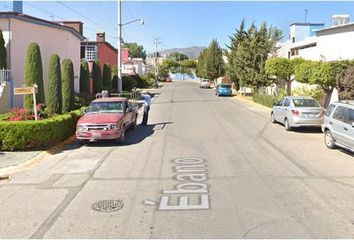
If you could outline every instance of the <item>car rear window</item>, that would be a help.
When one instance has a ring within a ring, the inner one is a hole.
[[[313,99],[308,99],[302,98],[304,99],[293,99],[294,106],[297,107],[320,107],[319,103],[315,100]]]
[[[221,88],[225,88],[230,89],[232,87],[229,85],[220,85]]]

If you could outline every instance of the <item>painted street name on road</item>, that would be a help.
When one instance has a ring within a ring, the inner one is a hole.
[[[180,158],[173,160],[173,163],[177,165],[174,168],[174,172],[176,173],[175,178],[177,181],[182,182],[174,186],[174,189],[168,190],[163,190],[159,205],[158,210],[205,210],[209,209],[209,194],[208,185],[204,183],[208,179],[207,170],[207,166],[204,159],[196,158]],[[191,204],[191,197],[196,195],[199,200],[198,204]],[[177,195],[178,199],[177,204],[171,204],[171,198]]]

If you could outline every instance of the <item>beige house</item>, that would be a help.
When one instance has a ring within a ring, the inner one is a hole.
[[[57,23],[14,12],[0,12],[0,28],[2,29],[7,51],[7,61],[8,67],[11,71],[12,79],[12,84],[7,84],[2,92],[10,92],[11,101],[1,99],[9,94],[0,95],[0,112],[4,110],[6,106],[2,106],[1,103],[10,102],[11,107],[21,107],[23,104],[23,96],[13,96],[13,92],[5,88],[17,87],[22,87],[24,84],[24,76],[25,62],[27,50],[30,43],[35,42],[39,44],[41,53],[43,68],[43,77],[46,96],[47,98],[48,76],[48,65],[51,54],[58,54],[61,60],[68,58],[73,61],[74,71],[75,92],[79,92],[80,57],[80,42],[85,39],[82,35],[82,22],[81,25],[81,30],[77,28],[73,28],[70,24],[61,23]]]

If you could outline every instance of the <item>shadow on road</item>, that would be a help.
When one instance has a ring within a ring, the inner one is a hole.
[[[323,133],[320,127],[300,127],[298,128],[293,128],[292,131],[299,133],[306,133],[304,134],[309,133],[309,134],[312,133],[317,133],[321,134]]]
[[[102,140],[95,142],[87,143],[86,146],[103,147],[113,147],[126,146],[140,143],[141,142],[148,137],[150,137],[156,131],[162,130],[168,125],[174,123],[172,122],[160,122],[162,123],[149,124],[145,126],[139,125],[136,126],[135,130],[129,130],[127,131],[125,136],[125,140],[123,144],[115,142],[116,141],[110,140]],[[63,149],[63,151],[74,150],[82,147],[82,145],[77,141],[75,141],[75,142],[67,146]]]

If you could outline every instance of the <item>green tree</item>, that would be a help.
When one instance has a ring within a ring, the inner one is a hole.
[[[110,67],[106,64],[104,64],[103,67],[103,89],[110,91],[111,91],[112,87],[112,82],[111,71]]]
[[[323,90],[325,94],[323,105],[325,107],[329,106],[328,105],[333,91],[336,86],[336,83],[338,72],[340,72],[340,68],[337,62],[310,61],[305,61],[297,66],[295,69],[295,77],[297,81],[304,83],[312,84],[316,84],[320,86]]]
[[[143,58],[145,61],[146,57],[146,51],[145,51],[143,46],[141,45],[139,45],[135,42],[131,43],[126,43],[122,46],[125,48],[127,48],[129,49],[129,53],[130,57],[135,58]]]
[[[182,61],[187,60],[190,58],[185,54],[177,52],[174,52],[172,53],[167,57],[170,59],[176,61]]]
[[[259,88],[268,85],[270,82],[266,74],[265,63],[269,55],[273,54],[276,50],[276,44],[282,37],[282,32],[276,28],[268,27],[266,23],[262,23],[258,29],[254,22],[246,31],[244,21],[243,19],[238,30],[237,28],[236,31],[230,38],[231,43],[228,47],[229,50],[227,54],[228,59],[227,74],[232,81],[243,86]]]
[[[43,71],[41,55],[40,49],[38,44],[36,43],[31,43],[28,48],[26,57],[25,66],[25,72],[24,76],[25,80],[25,84],[27,87],[31,87],[35,84],[39,85],[38,86],[38,92],[36,96],[37,103],[45,103],[44,87],[43,80]],[[29,109],[33,108],[33,96],[31,95],[25,95],[24,100],[24,104],[25,108]]]
[[[196,69],[196,73],[198,77],[204,78],[208,77],[206,75],[206,55],[207,49],[203,49],[205,50],[201,51],[198,57]]]
[[[62,83],[61,74],[60,59],[58,55],[54,54],[50,56],[48,71],[48,92],[47,109],[50,114],[61,114],[62,112],[62,86],[61,81]]]
[[[226,66],[226,74],[227,78],[231,80],[234,84],[236,89],[238,90],[240,85],[239,80],[237,76],[237,70],[236,72],[237,67],[236,63],[237,61],[236,54],[238,49],[240,45],[243,41],[245,37],[246,34],[245,29],[245,21],[244,18],[241,22],[239,27],[233,35],[229,36],[230,41],[231,41],[230,45],[227,45],[228,51],[226,51],[226,55],[228,59],[228,63]]]
[[[217,78],[221,76],[225,73],[225,64],[223,58],[223,54],[222,50],[219,46],[218,42],[214,39],[210,44],[206,53],[205,60],[206,58],[206,75],[208,79],[214,80]]]
[[[101,92],[102,90],[103,85],[102,78],[102,73],[100,65],[101,64],[97,61],[95,61],[93,65],[92,73],[93,79],[93,91],[95,94]]]
[[[118,92],[118,86],[117,88],[118,84],[118,72],[117,65],[113,65],[111,68],[111,73],[112,77],[111,80],[112,92]]]
[[[0,69],[5,69],[7,68],[7,64],[6,60],[7,56],[6,51],[5,42],[3,36],[2,30],[0,28]]]
[[[89,73],[88,65],[86,61],[82,61],[80,67],[80,93],[89,93],[90,91]]]
[[[68,112],[74,109],[75,100],[74,81],[74,70],[72,61],[69,59],[64,59],[62,65],[62,112]]]
[[[343,72],[338,78],[337,80],[337,84],[339,96],[339,100],[354,100],[354,66],[350,66],[345,70]]]
[[[287,95],[291,97],[291,85],[294,79],[292,78],[295,72],[295,66],[298,65],[304,61],[302,58],[289,59],[287,58],[271,58],[266,61],[265,66],[266,74],[270,77],[275,76],[278,82],[283,80],[286,82],[287,86]]]

